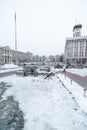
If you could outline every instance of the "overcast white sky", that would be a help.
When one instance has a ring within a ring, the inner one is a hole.
[[[77,18],[77,23],[81,23],[83,26],[82,33],[83,35],[87,35],[87,0],[0,0],[0,46],[5,46],[7,45],[11,47],[9,48],[15,49],[15,35],[14,30],[15,32],[14,15],[14,14],[16,10],[17,18],[17,47],[19,51],[30,51],[35,54],[44,55],[44,54],[47,55],[54,54],[52,55],[58,54],[62,54],[64,51],[66,37],[72,37],[72,30],[76,20]]]

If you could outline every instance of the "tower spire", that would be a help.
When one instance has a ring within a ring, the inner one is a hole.
[[[77,19],[75,19],[75,24],[77,24]]]

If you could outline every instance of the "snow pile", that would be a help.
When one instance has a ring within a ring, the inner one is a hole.
[[[0,73],[4,73],[14,71],[22,69],[22,68],[12,63],[8,63],[10,64],[7,64],[0,66]]]
[[[0,66],[1,69],[11,69],[19,67],[18,66],[12,63],[8,63],[10,64],[7,64]]]
[[[15,100],[19,102],[19,105],[24,114],[25,124],[24,130],[66,130],[87,130],[87,118],[83,113],[78,107],[73,100],[71,96],[67,90],[65,89],[56,76],[49,79],[44,80],[44,77],[39,77],[41,76],[35,77],[32,76],[28,77],[21,77],[14,75],[16,76],[11,76],[0,79],[0,82],[7,82],[8,84],[12,84],[12,88],[11,86],[5,93],[3,97],[4,100],[7,96],[13,95]],[[72,90],[76,93],[79,102],[79,96],[82,97],[79,92],[78,93],[76,89],[74,91],[73,88],[72,86]],[[63,80],[65,83],[67,82],[63,79]],[[69,88],[69,86],[71,84],[67,84]],[[71,85],[74,86],[75,84]],[[86,104],[83,105],[86,106]]]

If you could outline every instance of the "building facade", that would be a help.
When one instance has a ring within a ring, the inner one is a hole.
[[[66,39],[65,52],[65,63],[68,64],[78,65],[79,64],[87,64],[87,36],[81,36],[81,32],[82,26],[80,23],[79,25],[75,25],[73,29],[73,37],[72,38],[68,38]]]
[[[17,52],[14,50],[12,50],[12,61],[15,62],[16,62],[16,54],[17,56],[17,60],[20,64],[20,62],[24,62],[31,61],[33,54],[30,52],[24,53],[26,52],[17,51]]]
[[[11,62],[12,62],[12,50],[7,46],[5,47],[0,47],[0,63],[1,65],[4,64]]]
[[[33,54],[30,52],[26,52],[28,53],[17,51],[17,52],[14,50],[10,49],[10,47],[8,46],[4,47],[0,47],[0,65],[5,64],[12,62],[15,62],[16,60],[16,55],[17,53],[17,58],[18,62],[31,61],[32,59]]]

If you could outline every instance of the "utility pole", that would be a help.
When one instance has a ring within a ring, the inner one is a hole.
[[[16,11],[15,14],[15,62],[17,66],[17,31],[16,18]]]

